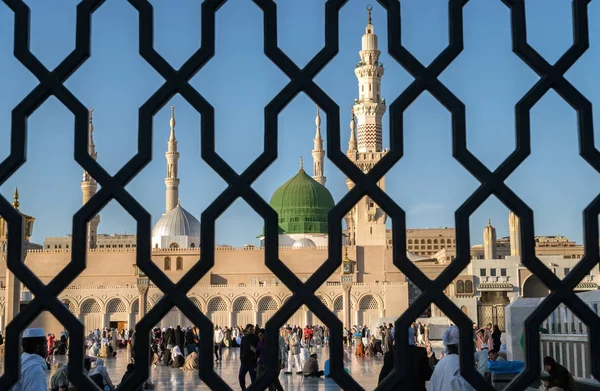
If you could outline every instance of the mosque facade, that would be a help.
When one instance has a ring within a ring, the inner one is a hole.
[[[365,197],[345,216],[344,255],[341,266],[315,294],[347,327],[357,324],[373,326],[400,316],[418,295],[420,291],[393,265],[391,233],[386,227],[387,215],[370,197]],[[104,327],[130,328],[163,296],[153,284],[141,287],[135,266],[136,243],[135,235],[99,235],[100,216],[95,216],[88,225],[88,245],[87,268],[59,297],[89,330]],[[264,324],[292,294],[265,265],[264,237],[259,236],[259,245],[237,248],[222,246],[216,248],[214,267],[187,294],[198,308],[218,326]],[[274,192],[269,202],[279,217],[279,257],[301,280],[306,281],[327,258],[328,211],[336,204],[326,185],[321,119],[317,108],[313,152],[313,176],[306,173],[302,162],[297,173]],[[531,274],[520,264],[518,218],[510,214],[510,240],[497,239],[491,221],[484,229],[483,246],[473,246],[472,254],[474,261],[446,290],[446,294],[474,321],[488,321],[487,314],[498,317],[500,309],[524,293],[543,294],[543,286],[527,284]],[[152,260],[172,281],[177,281],[200,260],[200,221],[184,208],[180,200],[175,112],[172,106],[167,153],[165,211],[152,230]],[[388,151],[382,147],[382,118],[387,106],[380,87],[385,68],[379,60],[378,39],[369,15],[355,72],[358,82],[358,97],[351,106],[350,137],[347,155],[363,172],[368,172]],[[430,278],[436,278],[454,258],[456,251],[454,228],[407,229],[407,256]],[[41,248],[29,246],[25,260],[28,267],[46,284],[71,261],[71,237],[46,238]],[[545,252],[540,257],[552,257],[549,263],[564,271],[579,260],[571,257],[583,252],[581,246],[542,247]],[[175,306],[161,322],[160,326],[188,325],[192,323]],[[300,325],[322,323],[303,305],[288,322]],[[51,314],[42,313],[34,323],[56,334],[63,328]],[[84,173],[81,184],[84,205],[95,193],[98,185],[88,173]],[[0,324],[2,330],[9,319],[6,295],[0,295]],[[97,158],[93,137],[93,117],[89,112],[89,154]],[[0,273],[7,276],[0,288],[8,293],[10,284],[5,262],[1,262]],[[6,224],[0,218],[0,243],[4,255],[6,239]],[[593,273],[580,290],[598,289]],[[433,305],[423,316],[440,319],[443,315]],[[26,305],[32,296],[23,288],[20,305]],[[377,184],[385,191],[385,178]],[[346,180],[348,190],[354,186],[351,180]]]

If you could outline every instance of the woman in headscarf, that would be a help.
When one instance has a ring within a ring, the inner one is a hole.
[[[69,384],[69,382],[66,369],[68,368],[61,363],[56,363],[50,375],[49,382],[49,387],[50,391],[67,391]]]
[[[98,358],[95,362],[95,367],[90,371],[88,375],[90,378],[94,377],[96,379],[91,379],[96,382],[96,384],[100,385],[98,380],[94,380],[97,379],[101,379],[103,383],[102,388],[108,386],[111,390],[114,389],[114,386],[106,368],[104,365],[104,360]]]
[[[185,359],[178,345],[175,345],[172,349],[172,368],[179,368],[183,367],[185,360]]]
[[[493,326],[493,330],[491,334],[493,347],[494,350],[499,351],[501,346],[501,337],[502,333],[497,324]]]
[[[92,342],[92,344],[88,352],[88,355],[94,357],[98,357],[100,352],[100,343],[98,342]]]

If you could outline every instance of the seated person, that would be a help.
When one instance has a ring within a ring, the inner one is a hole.
[[[491,349],[488,353],[488,359],[491,361],[506,361],[505,358],[499,355],[499,354],[500,353],[493,349]]]
[[[67,367],[61,363],[56,363],[50,376],[49,385],[49,389],[52,391],[63,391],[67,390],[69,386],[69,382],[67,374]]]
[[[89,376],[102,390],[106,385],[112,390],[114,387],[109,374],[104,364],[104,360],[98,358],[95,362],[95,367],[89,372]]]
[[[172,368],[179,368],[183,367],[185,360],[185,359],[178,345],[175,345],[173,349],[172,350]]]
[[[304,376],[307,377],[319,377],[323,376],[324,372],[325,371],[319,370],[317,356],[317,354],[312,354],[309,358],[304,364],[303,371]]]
[[[185,370],[197,370],[199,367],[199,355],[198,353],[194,351],[186,357],[185,362],[183,368]]]

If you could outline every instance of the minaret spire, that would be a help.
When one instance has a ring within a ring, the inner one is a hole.
[[[165,180],[166,190],[166,213],[168,213],[178,205],[179,197],[179,188],[180,180],[178,177],[178,164],[179,154],[177,148],[178,143],[175,134],[175,128],[176,124],[175,115],[175,107],[171,105],[171,114],[169,123],[170,125],[170,134],[168,142],[168,148],[166,153],[167,167],[167,176]]]
[[[97,190],[97,183],[95,179],[90,176],[88,172],[84,171],[84,172],[81,184],[82,194],[82,204],[85,205],[95,194]],[[96,242],[97,232],[100,221],[100,216],[96,215],[89,221],[87,229],[87,245],[88,249],[92,249],[96,247]],[[88,153],[92,159],[97,160],[97,154],[94,142],[93,108],[88,108]]]
[[[497,247],[496,232],[495,228],[491,224],[491,219],[488,218],[488,222],[487,226],[483,229],[483,237],[484,259],[497,259]]]
[[[18,187],[16,187],[15,190],[13,197],[13,206],[17,211],[20,205],[19,200],[19,198]]]
[[[324,162],[325,152],[323,149],[323,140],[321,136],[321,128],[320,130],[321,121],[319,108],[317,105],[315,123],[316,127],[316,134],[314,140],[314,147],[312,152],[313,160],[313,179],[318,182],[322,185],[325,185],[326,179],[324,175]]]
[[[350,125],[351,133],[349,143],[349,151],[356,151],[357,149],[357,142],[355,132],[356,126],[354,113],[354,109],[352,106],[351,111],[351,118]]]

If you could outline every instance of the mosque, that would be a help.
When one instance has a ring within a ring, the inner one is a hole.
[[[390,319],[400,316],[420,292],[393,264],[391,233],[386,227],[387,215],[377,204],[365,196],[345,217],[344,258],[339,272],[333,274],[316,293],[320,300],[348,326],[356,324],[377,325],[383,318]],[[87,268],[59,297],[89,330],[103,327],[130,328],[161,298],[162,293],[135,268],[136,235],[104,235],[98,233],[100,215],[89,221]],[[239,248],[220,246],[215,250],[215,266],[187,294],[198,308],[217,325],[264,324],[292,294],[264,265],[264,237],[259,236],[259,245]],[[279,258],[304,282],[327,257],[328,211],[336,204],[326,185],[321,119],[317,107],[313,152],[313,176],[307,174],[301,161],[299,171],[274,192],[269,203],[279,216]],[[510,214],[511,237],[497,240],[495,229],[489,224],[484,229],[484,244],[472,248],[473,261],[446,290],[446,294],[474,321],[503,323],[503,308],[517,297],[548,294],[541,282],[519,263],[518,218]],[[165,211],[152,230],[152,261],[173,281],[179,280],[200,258],[200,222],[180,203],[178,167],[179,154],[177,146],[175,111],[171,106],[170,131],[166,155],[167,165]],[[384,68],[379,59],[378,39],[369,13],[358,64],[354,71],[358,81],[358,96],[352,106],[347,157],[366,173],[388,153],[382,146],[382,119],[387,105],[380,92]],[[437,277],[454,258],[456,242],[453,228],[407,229],[407,256],[431,278]],[[46,238],[41,249],[29,244],[25,260],[28,267],[46,284],[70,262],[71,236]],[[561,279],[583,254],[582,248],[567,240],[546,237],[539,246],[540,257],[555,267]],[[14,279],[2,261],[0,272],[5,275],[0,302],[0,329],[14,316],[9,293],[14,286]],[[314,324],[321,322],[303,305],[290,320],[291,324]],[[160,326],[192,324],[175,306],[161,322]],[[34,323],[57,334],[63,328],[51,314],[42,313]],[[81,183],[84,204],[94,195],[98,187],[96,182],[86,171]],[[97,158],[93,137],[93,117],[89,112],[89,154]],[[587,281],[577,286],[581,291],[598,289],[592,273]],[[6,223],[0,218],[0,249],[6,250]],[[20,293],[20,307],[31,301],[31,295],[24,287]],[[423,316],[442,319],[443,315],[433,306]],[[378,185],[385,191],[385,178]],[[348,190],[353,187],[352,181],[346,180]],[[14,202],[18,210],[18,193]]]

